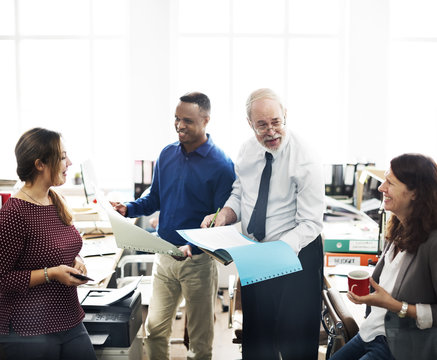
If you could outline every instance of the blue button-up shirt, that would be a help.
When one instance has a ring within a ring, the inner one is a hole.
[[[162,151],[156,163],[155,170],[149,194],[132,202],[126,204],[128,209],[127,216],[136,217],[143,215],[149,215],[160,210],[158,230],[159,236],[177,246],[181,246],[188,243],[175,231],[181,229],[198,228],[206,215],[216,212],[218,208],[223,206],[230,195],[235,177],[233,162],[215,145],[208,134],[208,140],[194,151],[187,154],[179,142],[168,145]],[[193,247],[193,255],[201,252],[198,248]]]

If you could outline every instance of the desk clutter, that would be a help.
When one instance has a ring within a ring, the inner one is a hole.
[[[327,209],[325,213],[325,218],[323,231],[324,239],[325,266],[330,267],[338,265],[357,265],[366,266],[370,264],[376,264],[378,257],[383,247],[383,243],[384,239],[381,235],[379,224],[372,219],[363,212],[350,205],[341,202],[330,197],[326,197]],[[338,214],[334,217],[328,214],[333,213]]]

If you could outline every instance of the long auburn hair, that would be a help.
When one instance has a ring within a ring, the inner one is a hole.
[[[52,183],[55,183],[59,175],[60,164],[62,160],[61,139],[60,133],[41,128],[34,128],[25,132],[18,141],[15,148],[15,154],[17,162],[17,174],[20,180],[33,184],[38,173],[35,163],[38,158],[43,163],[49,165]],[[68,207],[62,197],[55,191],[51,188],[49,191],[49,195],[58,212],[62,222],[66,225],[72,225],[72,215]]]
[[[390,219],[387,229],[387,240],[394,243],[400,250],[406,250],[411,253],[415,253],[420,245],[426,241],[430,233],[437,228],[437,164],[432,158],[419,154],[410,154],[399,155],[390,161],[391,170],[397,179],[403,183],[411,191],[415,191],[415,198],[411,203],[412,211],[403,225],[393,213]]]

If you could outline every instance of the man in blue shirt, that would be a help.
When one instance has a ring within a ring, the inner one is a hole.
[[[230,195],[235,176],[233,163],[222,150],[215,146],[205,128],[210,119],[210,102],[208,97],[201,93],[190,93],[181,97],[175,111],[175,128],[180,140],[165,147],[158,158],[149,194],[133,202],[125,204],[113,204],[115,209],[125,216],[134,217],[151,214],[159,210],[159,224],[157,230],[159,236],[177,246],[184,253],[185,257],[173,257],[169,255],[156,254],[153,275],[153,295],[149,306],[146,324],[146,353],[151,360],[160,360],[169,359],[169,342],[172,324],[177,308],[183,296],[186,301],[187,327],[190,343],[188,359],[211,359],[214,321],[214,307],[217,290],[217,269],[214,261],[195,246],[186,242],[175,230],[199,227],[204,217],[222,207]]]

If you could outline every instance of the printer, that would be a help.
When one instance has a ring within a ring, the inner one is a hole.
[[[93,300],[98,296],[102,297],[113,295],[109,293],[120,289],[87,289],[79,295],[81,304],[85,312],[85,317],[83,322],[90,336],[92,342],[94,346],[109,347],[130,347],[136,336],[142,323],[141,294],[137,288],[120,299],[109,304],[102,305]]]

